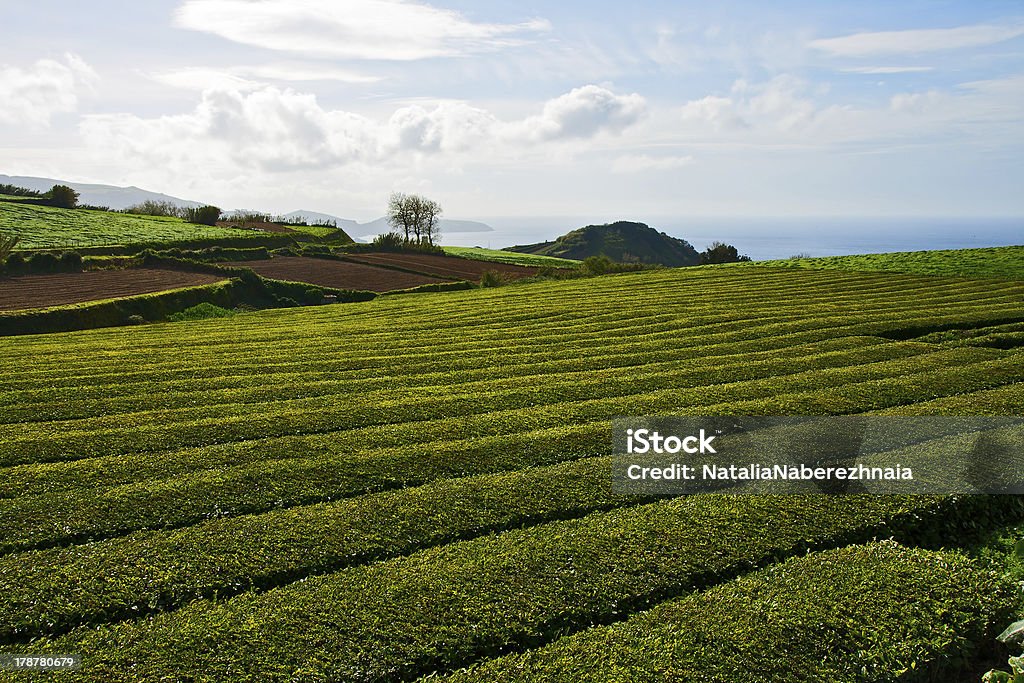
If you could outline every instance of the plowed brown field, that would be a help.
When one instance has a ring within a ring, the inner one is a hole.
[[[207,274],[148,268],[134,269],[51,274],[0,278],[0,310],[15,310],[56,306],[144,294],[190,286],[211,284],[228,278]]]
[[[249,268],[264,277],[312,284],[331,288],[383,292],[414,287],[421,285],[442,282],[439,278],[389,269],[361,263],[306,257],[288,257],[278,256],[268,260],[235,262],[226,265]]]
[[[460,279],[477,282],[485,271],[495,271],[510,278],[532,277],[538,273],[537,268],[445,256],[425,254],[391,253],[380,253],[354,254],[351,259],[370,264],[387,265],[400,267],[442,277]]]

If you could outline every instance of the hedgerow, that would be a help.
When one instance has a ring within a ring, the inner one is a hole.
[[[99,629],[74,631],[43,646],[41,652],[90,651],[87,670],[75,674],[85,680],[119,680],[126,670],[137,679],[153,679],[200,667],[206,680],[291,680],[298,676],[313,680],[375,681],[409,677],[543,644],[595,624],[606,623],[676,596],[719,583],[739,573],[813,548],[842,545],[869,535],[920,527],[923,519],[944,522],[957,516],[956,501],[919,497],[693,496],[662,503],[620,509],[433,548],[384,562],[357,566],[260,593],[248,593],[225,601],[201,599],[180,610]]]
[[[170,533],[145,532],[98,543],[0,558],[0,642],[24,634],[60,632],[80,623],[138,616],[142,612],[179,606],[197,597],[223,596],[251,588],[265,587],[311,574],[409,552],[430,545],[463,539],[494,531],[638,503],[639,499],[612,494],[607,475],[610,463],[605,457],[466,479],[446,479],[424,486],[357,497],[336,502],[275,511],[262,515],[213,520]],[[259,545],[248,542],[258,535]]]

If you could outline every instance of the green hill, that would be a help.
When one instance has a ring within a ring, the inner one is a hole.
[[[192,224],[175,217],[146,216],[85,209],[68,209],[0,200],[0,233],[16,234],[21,238],[17,248],[23,249],[42,248],[77,248],[161,242],[181,242],[211,239],[254,239],[266,237],[267,233],[242,229]]]
[[[687,242],[658,231],[642,223],[620,221],[602,225],[590,225],[570,232],[550,242],[508,247],[506,251],[578,260],[593,256],[604,255],[617,262],[625,262],[659,264],[672,267],[695,265],[699,262],[699,253]]]

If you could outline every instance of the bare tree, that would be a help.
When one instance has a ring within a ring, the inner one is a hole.
[[[422,210],[423,232],[425,240],[429,244],[436,244],[440,236],[440,217],[442,213],[442,209],[437,202],[430,200],[425,200],[425,205]]]
[[[408,195],[401,193],[393,193],[389,199],[388,208],[388,222],[390,226],[403,232],[406,243],[425,244],[434,244],[439,234],[439,220],[442,210],[437,202],[418,195]]]
[[[411,209],[410,197],[402,193],[396,192],[391,194],[388,204],[388,214],[387,219],[390,226],[397,230],[401,230],[406,242],[410,242],[410,237],[413,227],[413,215]]]

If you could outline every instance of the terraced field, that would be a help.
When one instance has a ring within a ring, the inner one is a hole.
[[[1024,280],[1024,245],[954,250],[933,250],[850,255],[845,256],[793,258],[756,263],[764,266],[822,269],[836,269],[871,272],[895,272],[913,274],[1000,278]]]
[[[768,681],[938,680],[1002,628],[1014,607],[1010,585],[957,553],[908,548],[967,542],[970,532],[1024,516],[1017,497],[701,496],[653,500],[611,493],[609,419],[628,414],[838,414],[876,411],[921,414],[1018,414],[1024,401],[1024,347],[968,344],[1024,322],[1024,283],[759,267],[668,270],[504,288],[387,298],[340,306],[265,311],[191,323],[0,339],[6,369],[0,387],[0,652],[81,653],[84,669],[65,676],[75,681],[395,681],[434,676],[465,680],[736,680],[737,671]],[[929,336],[950,329],[976,331],[952,345]]]

